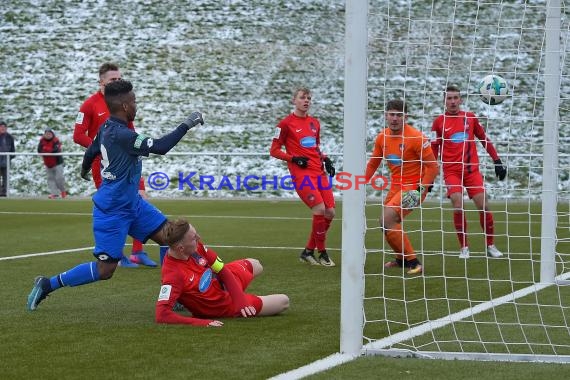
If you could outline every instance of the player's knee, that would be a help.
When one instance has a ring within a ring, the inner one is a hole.
[[[329,208],[325,210],[325,215],[324,213],[325,218],[330,220],[334,219],[335,215],[336,215],[335,210],[334,208]]]
[[[99,280],[106,280],[111,279],[113,275],[116,268],[118,264],[117,262],[105,261],[101,261],[101,258],[97,263],[97,267],[99,274]]]
[[[263,271],[263,267],[261,263],[258,259],[250,258],[246,259],[249,261],[252,267],[254,276],[256,276],[262,273]]]

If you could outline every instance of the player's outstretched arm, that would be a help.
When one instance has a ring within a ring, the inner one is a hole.
[[[177,313],[172,310],[172,304],[165,302],[158,302],[156,305],[156,314],[155,319],[156,323],[167,324],[186,324],[194,326],[213,327],[219,327],[223,326],[223,322],[218,320],[202,319],[193,317],[189,317],[181,315]]]
[[[188,131],[199,124],[203,125],[204,121],[200,112],[194,112],[174,130],[168,134],[160,138],[152,140],[144,135],[142,141],[139,145],[142,149],[147,148],[149,153],[164,155],[174,147],[184,136]],[[138,135],[137,138],[143,135]]]

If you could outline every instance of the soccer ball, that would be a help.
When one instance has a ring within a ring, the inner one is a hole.
[[[507,98],[508,94],[508,89],[506,80],[500,76],[496,75],[487,75],[480,81],[477,87],[477,91],[481,100],[485,103],[491,105],[496,105],[501,103]]]

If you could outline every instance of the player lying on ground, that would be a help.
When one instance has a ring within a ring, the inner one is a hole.
[[[192,225],[182,218],[173,222],[169,221],[165,226],[165,238],[169,246],[168,254],[165,256],[162,269],[162,285],[156,306],[156,323],[185,324],[216,327],[223,326],[222,322],[213,318],[222,318],[264,316],[279,314],[289,308],[289,297],[283,294],[274,294],[263,296],[243,293],[251,281],[261,273],[263,268],[258,260],[249,258],[238,260],[225,264],[212,249],[207,248],[200,240],[200,236]],[[184,316],[172,311],[177,301],[192,313],[193,317]]]

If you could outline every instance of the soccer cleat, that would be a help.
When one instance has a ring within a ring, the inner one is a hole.
[[[498,258],[502,257],[504,255],[494,246],[496,245],[490,245],[488,246],[487,247],[487,254],[489,257]]]
[[[467,247],[462,247],[460,250],[459,258],[462,259],[468,259],[470,255],[470,252],[469,247],[465,246]]]
[[[318,260],[321,265],[331,267],[335,266],[335,264],[329,256],[327,252],[326,251],[322,251],[319,256],[319,258]]]
[[[34,279],[34,285],[28,297],[27,306],[28,310],[32,311],[36,310],[40,302],[47,297],[51,290],[50,280],[47,277],[39,276]]]
[[[413,275],[417,274],[421,274],[423,272],[423,268],[421,264],[417,264],[412,268],[410,268],[407,272],[407,274]]]
[[[132,253],[129,258],[131,262],[136,264],[143,265],[151,267],[157,267],[157,263],[152,260],[148,257],[147,253],[143,251],[138,251],[140,252]]]
[[[126,256],[123,256],[120,261],[119,260],[118,266],[128,268],[136,268],[140,266],[136,263],[131,262]]]
[[[301,254],[300,257],[300,261],[308,263],[312,265],[319,265],[319,264],[316,259],[313,252],[312,251],[308,251],[305,249],[304,249]]]
[[[393,261],[389,261],[384,264],[384,268],[393,268],[397,267],[401,268],[402,267],[402,263],[400,261],[396,260],[391,260]]]

